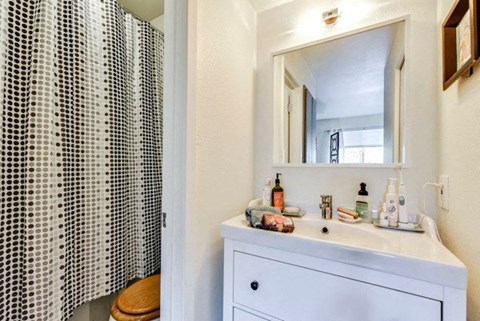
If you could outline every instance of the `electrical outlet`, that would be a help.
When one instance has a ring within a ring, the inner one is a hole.
[[[439,178],[440,189],[439,194],[440,192],[439,199],[439,206],[445,210],[449,210],[449,176],[445,175],[441,175]]]

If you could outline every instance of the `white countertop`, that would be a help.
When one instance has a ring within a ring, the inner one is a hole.
[[[221,227],[221,235],[225,238],[264,246],[335,261],[377,270],[459,289],[467,289],[467,272],[464,264],[457,258],[441,243],[434,238],[431,230],[424,233],[418,233],[392,230],[379,228],[367,223],[351,224],[342,223],[336,220],[322,220],[319,214],[308,214],[301,218],[293,218],[296,227],[293,233],[287,234],[251,228],[244,215],[240,215],[224,222]],[[327,235],[321,233],[322,227],[326,227],[330,230]]]

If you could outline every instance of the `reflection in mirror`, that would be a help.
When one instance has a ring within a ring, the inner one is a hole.
[[[403,128],[405,113],[405,21],[393,24],[307,47],[280,55],[274,56],[275,84],[275,106],[274,163],[396,163],[404,161],[403,144]]]

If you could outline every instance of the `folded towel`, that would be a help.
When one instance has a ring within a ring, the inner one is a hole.
[[[262,221],[264,213],[265,214],[281,214],[280,210],[274,207],[268,206],[253,206],[247,208],[245,213],[247,221],[248,220],[249,221],[251,226],[255,228],[263,228]]]
[[[247,208],[245,214],[247,219],[252,227],[257,228],[276,231],[283,232],[293,232],[294,228],[293,220],[290,218],[284,217],[279,209],[273,207],[267,206],[253,206]]]

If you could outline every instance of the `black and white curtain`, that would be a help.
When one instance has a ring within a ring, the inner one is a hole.
[[[114,0],[0,0],[0,151],[1,155],[0,226],[0,320],[60,321],[69,319],[74,308],[85,302],[120,290],[130,278],[148,276],[160,267],[160,227],[161,204],[163,34],[123,11]]]

